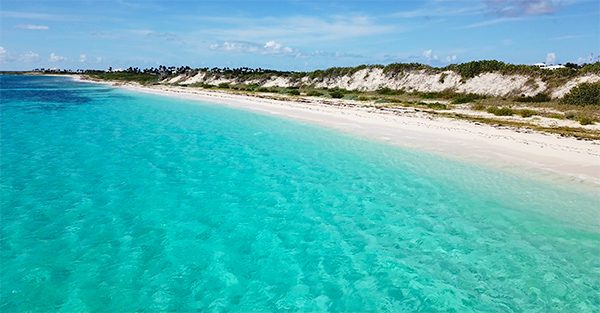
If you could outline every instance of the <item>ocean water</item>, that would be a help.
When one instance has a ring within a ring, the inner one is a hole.
[[[375,142],[315,126],[237,110],[218,105],[130,92],[95,84],[75,82],[63,77],[0,76],[1,126],[1,312],[161,311],[202,312],[238,311],[357,312],[598,312],[600,308],[600,239],[598,187],[574,182],[539,180]]]

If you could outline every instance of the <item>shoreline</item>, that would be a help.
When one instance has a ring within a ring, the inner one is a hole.
[[[516,171],[523,167],[535,169],[539,172],[550,174],[557,174],[569,180],[589,182],[600,186],[600,140],[579,140],[575,138],[512,127],[495,127],[491,125],[437,116],[428,113],[408,110],[397,115],[371,108],[344,106],[344,102],[327,99],[285,98],[275,99],[258,95],[246,95],[187,87],[158,85],[146,86],[129,83],[96,81],[126,90],[212,103],[262,114],[314,124],[375,140],[383,143],[432,153],[478,164],[486,164],[493,163],[501,169]],[[75,80],[86,82],[94,82],[73,74]]]

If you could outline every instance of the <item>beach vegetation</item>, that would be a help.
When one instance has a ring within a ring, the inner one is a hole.
[[[572,89],[568,94],[563,97],[562,102],[566,104],[581,106],[600,106],[600,81],[592,83],[583,83]]]
[[[491,107],[487,109],[487,112],[493,114],[497,116],[511,116],[515,114],[515,112],[513,109],[506,107],[499,108],[497,107]]]
[[[297,96],[301,94],[299,90],[297,89],[286,89],[285,88],[284,93],[291,95],[293,95]]]
[[[472,105],[471,108],[472,109],[476,111],[483,111],[487,110],[487,106],[481,103],[476,103]]]
[[[579,121],[581,125],[593,125],[594,123],[594,122],[591,118],[585,117],[581,117],[577,120]]]
[[[433,103],[428,103],[426,104],[427,108],[438,110],[448,110],[449,108],[446,104],[438,103],[440,102],[437,102]]]
[[[448,75],[448,73],[442,73],[440,76],[439,81],[438,79],[439,83],[443,84],[445,81],[445,79]]]
[[[533,110],[527,109],[522,109],[518,111],[518,114],[522,117],[527,118],[525,117],[530,117],[538,114],[537,113],[537,112]]]
[[[476,98],[472,96],[468,95],[466,95],[461,97],[460,97],[451,102],[453,103],[451,104],[459,104],[470,103],[475,102]]]
[[[344,97],[344,93],[342,91],[338,90],[332,90],[334,91],[330,91],[329,94],[332,98],[340,99]]]
[[[551,99],[547,94],[541,93],[536,94],[538,95],[532,96],[525,96],[523,95],[515,100],[515,101],[520,102],[547,102],[551,101]]]
[[[308,92],[307,95],[308,96],[318,97],[323,96],[323,93],[319,91],[315,90],[312,90]]]

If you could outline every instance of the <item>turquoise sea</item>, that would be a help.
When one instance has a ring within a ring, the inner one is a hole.
[[[320,127],[211,104],[125,91],[97,84],[75,82],[63,77],[0,76],[1,124],[1,312],[66,312],[201,311],[254,312],[258,311],[333,312],[596,312],[600,311],[600,250],[599,199],[597,186],[564,180],[538,179],[393,146]]]

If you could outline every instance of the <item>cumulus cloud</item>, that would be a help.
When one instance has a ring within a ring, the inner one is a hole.
[[[50,28],[47,26],[41,25],[23,24],[13,26],[16,28],[32,30],[47,30]]]
[[[501,16],[512,17],[528,15],[551,14],[560,8],[559,1],[555,0],[486,0],[485,2],[487,6],[488,13]]]
[[[81,54],[79,60],[79,61],[83,63],[84,62],[86,62],[86,58],[87,59],[85,54]]]
[[[546,59],[546,64],[548,65],[552,65],[556,64],[556,57],[555,53],[548,53]]]
[[[292,56],[299,57],[303,55],[297,50],[286,46],[285,47],[280,44],[273,41],[268,41],[263,45],[255,43],[250,42],[238,41],[228,41],[221,43],[213,43],[208,47],[212,50],[223,51],[227,52],[248,53],[264,55]]]
[[[53,53],[51,53],[50,57],[50,61],[53,62],[65,61],[66,59],[65,57],[59,56]]]
[[[446,62],[453,62],[457,61],[457,57],[456,55],[452,55],[450,58],[450,56],[446,57]]]
[[[428,50],[423,51],[422,55],[424,56],[427,61],[431,61],[432,59],[434,60],[438,60],[438,56],[436,55],[432,55],[432,49]]]
[[[25,53],[21,55],[20,54],[19,60],[20,60],[26,63],[32,63],[40,61],[40,55],[31,51],[29,51]]]
[[[364,56],[343,52],[328,52],[321,50],[316,50],[311,53],[306,53],[299,50],[281,44],[274,41],[269,41],[264,44],[240,41],[228,41],[221,43],[214,43],[209,46],[211,50],[240,53],[249,53],[263,55],[269,55],[291,57],[299,58],[322,57],[347,58],[360,58]]]

